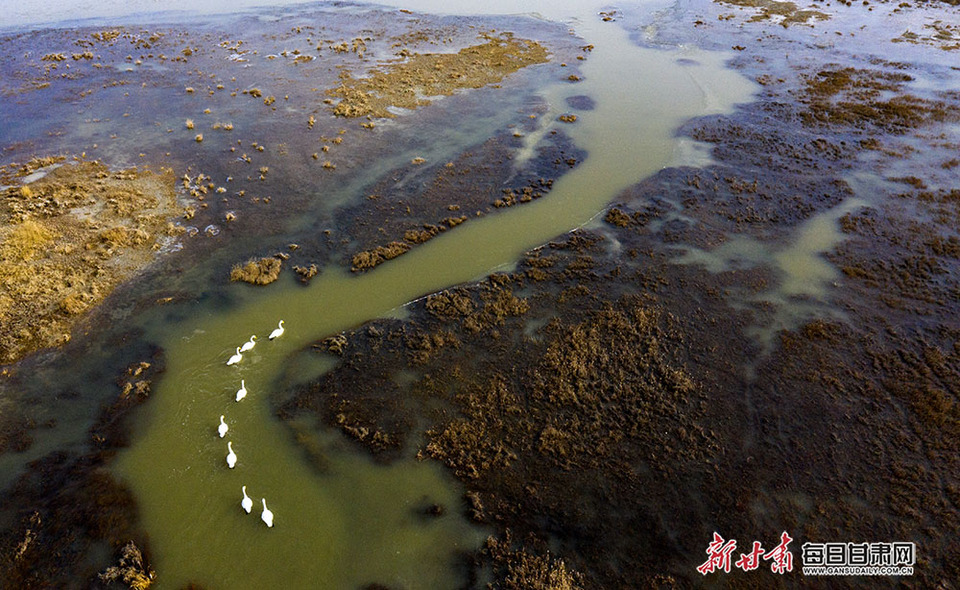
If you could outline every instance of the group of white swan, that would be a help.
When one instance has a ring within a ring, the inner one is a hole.
[[[228,366],[237,364],[241,362],[243,358],[243,353],[253,349],[256,344],[256,335],[252,335],[249,341],[245,342],[242,346],[236,347],[236,353],[229,358],[226,363]],[[272,340],[282,336],[285,330],[283,326],[284,321],[280,320],[277,328],[272,331],[269,336],[269,339]]]
[[[240,347],[236,347],[236,353],[229,358],[226,364],[231,365],[239,363],[242,359],[242,353],[253,349],[256,344],[256,335],[252,335],[249,340]],[[269,527],[273,527],[273,512],[267,508],[266,500],[262,497],[263,510],[261,514],[261,520]],[[231,469],[235,468],[237,461],[237,456],[232,447],[232,441],[228,441],[228,453],[226,457],[227,466]],[[246,492],[245,484],[242,488],[243,497],[241,503],[242,509],[248,514],[252,512],[253,502]],[[219,437],[223,439],[229,430],[229,426],[225,421],[225,415],[221,415],[218,430]],[[270,334],[268,339],[272,340],[284,335],[283,320],[280,320],[277,327]],[[248,395],[244,379],[241,379],[241,387],[237,390],[235,400],[239,402]]]
[[[262,498],[263,508],[261,516],[262,521],[269,527],[273,526],[273,512],[267,508],[265,498]],[[242,492],[243,498],[241,502],[242,509],[248,514],[252,512],[253,503],[252,499],[246,494],[246,488],[245,484],[242,488]]]

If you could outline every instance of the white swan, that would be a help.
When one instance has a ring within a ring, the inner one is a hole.
[[[262,499],[263,505],[263,510],[261,518],[265,524],[269,527],[273,527],[273,513],[267,508],[265,498]]]
[[[226,460],[229,468],[234,468],[236,464],[237,460],[237,456],[232,448],[232,443],[228,440],[228,453],[226,457]]]
[[[245,387],[245,380],[241,379],[241,388],[237,390],[236,397],[236,401],[238,402],[242,400],[247,394],[247,390]]]
[[[220,424],[218,428],[220,438],[223,438],[228,431],[229,427],[224,420],[224,415],[220,415]]]
[[[270,333],[269,338],[271,340],[279,337],[283,335],[284,331],[284,326],[283,328],[284,321],[280,319],[277,330],[276,328]]]
[[[247,514],[251,513],[253,504],[252,500],[246,493],[246,487],[245,484],[242,488],[243,498],[241,504],[243,509]]]
[[[249,341],[243,344],[240,349],[240,353],[253,349],[256,344],[256,335],[252,335]]]
[[[240,347],[236,347],[236,354],[230,357],[226,364],[229,366],[238,363],[242,360],[242,355],[240,352]]]

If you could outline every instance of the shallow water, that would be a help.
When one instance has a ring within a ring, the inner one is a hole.
[[[229,288],[230,305],[218,298],[154,309],[133,322],[144,322],[147,340],[159,342],[165,350],[166,370],[136,422],[134,444],[117,459],[116,472],[135,492],[158,572],[157,588],[177,588],[192,580],[211,588],[350,588],[373,582],[412,588],[452,587],[462,582],[457,552],[476,549],[488,533],[461,517],[459,488],[437,464],[406,459],[384,468],[348,447],[335,432],[313,439],[314,425],[287,427],[272,414],[270,400],[281,384],[301,376],[291,374],[291,357],[314,376],[326,366],[306,360],[298,351],[316,339],[392,313],[418,296],[480,276],[514,261],[525,251],[590,221],[622,189],[678,159],[697,155],[674,137],[675,130],[689,117],[722,112],[750,99],[754,85],[723,66],[729,56],[688,47],[646,48],[632,44],[623,23],[602,23],[595,15],[603,6],[568,1],[524,5],[545,17],[564,21],[594,49],[581,67],[583,82],[543,85],[538,92],[550,107],[516,155],[521,161],[551,129],[561,127],[589,156],[554,184],[548,197],[465,223],[365,275],[356,276],[328,267],[304,289],[289,278],[258,292],[241,285]],[[362,198],[361,189],[391,167],[423,153],[424,143],[398,143],[384,161],[367,169],[357,164],[344,184],[333,183],[319,206],[261,229],[261,235],[233,243],[236,249],[248,248],[266,236],[280,247],[304,228],[323,225],[337,206]],[[459,134],[444,134],[435,154],[456,153],[506,123],[492,115]],[[239,510],[241,484],[257,502],[264,496],[277,519],[270,531],[258,520],[259,506],[250,517]],[[222,252],[177,280],[181,287],[202,291],[202,282],[228,254]],[[566,97],[585,94],[594,99],[597,108],[579,113],[573,126],[554,121],[567,110]],[[234,368],[224,362],[253,332],[261,336],[258,345]],[[178,117],[142,127],[141,132],[161,142],[165,128],[182,125]],[[272,343],[264,338],[280,318],[286,320],[286,334]],[[232,471],[225,465],[226,440],[231,440],[240,461]],[[443,517],[430,519],[417,514],[432,503],[447,508]],[[81,127],[70,137],[80,145],[100,132]],[[219,414],[224,414],[231,430],[224,440],[216,435]],[[232,401],[242,377],[250,393],[241,403]],[[512,12],[517,9],[505,4],[484,6],[483,10]],[[256,128],[243,137],[270,137],[264,128]],[[125,107],[116,105],[111,120],[119,120]],[[457,8],[469,13],[480,8],[464,3]],[[410,9],[439,8],[413,2]],[[283,187],[296,191],[296,178]],[[647,15],[659,7],[651,2]]]
[[[870,203],[866,198],[850,197],[834,207],[819,213],[800,224],[780,243],[765,242],[745,234],[732,234],[723,244],[709,251],[689,246],[682,246],[682,253],[675,259],[678,263],[703,265],[711,273],[767,267],[773,269],[776,279],[769,287],[755,294],[741,294],[732,298],[733,305],[741,309],[759,304],[765,306],[772,305],[772,317],[764,318],[748,328],[747,333],[760,344],[764,352],[771,352],[776,335],[782,330],[793,328],[808,320],[826,315],[842,317],[841,313],[830,305],[828,299],[829,290],[840,277],[839,271],[825,258],[844,238],[839,226],[839,219],[844,215]]]

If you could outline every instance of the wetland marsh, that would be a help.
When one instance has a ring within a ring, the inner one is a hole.
[[[300,4],[147,14],[107,3],[95,20],[26,26],[14,12],[0,38],[0,149],[3,364],[0,375],[1,587],[302,588],[604,588],[725,584],[724,574],[698,574],[711,532],[768,543],[785,530],[803,541],[915,541],[920,586],[956,578],[960,359],[956,155],[960,142],[960,70],[951,64],[950,4],[795,7],[690,0],[610,6],[562,2],[453,7],[429,2]],[[801,573],[733,572],[728,582],[747,586],[808,584]],[[225,362],[253,333],[258,343],[233,367]],[[931,41],[902,35],[899,28],[938,31]],[[258,518],[263,497],[275,515],[269,530]],[[241,511],[241,485],[254,497],[253,515]],[[32,23],[71,16],[69,5]],[[238,458],[235,469],[225,463],[228,439]],[[839,583],[858,588],[873,580],[851,577]],[[249,395],[233,401],[242,379]],[[221,413],[230,429],[216,435]],[[282,319],[284,334],[267,339]]]

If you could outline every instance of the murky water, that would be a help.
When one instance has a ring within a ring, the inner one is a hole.
[[[842,216],[867,204],[867,200],[852,196],[831,209],[821,212],[797,226],[783,243],[770,244],[744,234],[733,234],[721,245],[709,251],[689,246],[682,246],[683,253],[675,259],[681,263],[702,265],[712,273],[755,268],[765,266],[773,269],[777,280],[767,288],[755,294],[744,294],[732,301],[733,305],[741,308],[758,304],[771,307],[773,315],[749,327],[747,333],[758,341],[765,352],[770,352],[775,337],[781,330],[793,328],[803,322],[826,314],[841,317],[839,311],[831,308],[827,301],[828,290],[840,276],[836,268],[825,257],[844,239],[839,227],[839,220]]]
[[[231,287],[231,306],[206,301],[153,310],[143,317],[148,337],[164,346],[167,369],[137,420],[133,447],[120,454],[115,471],[135,491],[158,573],[157,588],[177,588],[192,580],[210,588],[353,588],[374,582],[409,588],[446,588],[462,582],[457,552],[476,549],[488,533],[463,519],[458,486],[438,465],[409,458],[383,468],[346,446],[336,433],[315,438],[313,425],[290,429],[272,415],[270,400],[282,381],[291,380],[290,358],[296,358],[313,377],[326,367],[303,360],[296,351],[318,338],[391,313],[417,297],[485,274],[516,259],[523,252],[587,222],[624,188],[678,159],[703,158],[695,145],[677,143],[674,130],[689,117],[721,112],[749,99],[754,85],[723,66],[728,55],[704,52],[691,47],[644,48],[633,45],[621,23],[602,23],[596,16],[601,4],[539,1],[523,8],[566,23],[594,49],[581,67],[583,82],[546,85],[539,92],[550,108],[516,156],[520,162],[557,123],[568,96],[585,94],[594,99],[597,108],[580,113],[577,123],[562,128],[589,157],[555,183],[549,197],[466,223],[359,277],[328,267],[305,289],[288,279],[261,291]],[[366,170],[358,165],[350,183],[336,187],[316,212],[270,229],[280,247],[291,232],[319,223],[332,208],[352,200],[392,164],[422,154],[422,145],[389,153],[389,159]],[[490,118],[467,134],[443,136],[443,149],[455,154],[503,122]],[[811,241],[819,232],[811,227],[809,236],[801,232],[794,247],[782,250],[784,269],[821,247]],[[443,11],[517,12],[514,5],[444,4]],[[225,366],[227,357],[254,332],[260,341],[237,366]],[[261,497],[275,514],[275,526],[268,530],[259,520]],[[255,501],[254,514],[246,515],[239,508],[243,484]],[[272,342],[265,337],[281,318],[287,323],[284,336]],[[424,517],[424,508],[437,503],[447,509],[441,518]],[[235,470],[225,465],[228,439],[239,457]],[[440,10],[439,3],[395,3],[413,9]],[[162,121],[150,137],[159,138],[179,121]],[[215,433],[221,413],[231,429],[223,440]],[[250,394],[240,403],[233,400],[242,378]],[[198,284],[210,268],[187,272]],[[823,273],[823,268],[799,270],[798,275]]]
[[[374,466],[367,457],[348,450],[336,435],[327,440],[292,439],[290,431],[273,418],[269,404],[275,377],[286,356],[341,321],[357,322],[378,305],[350,305],[362,301],[353,282],[324,281],[325,289],[275,307],[264,301],[232,314],[198,316],[183,326],[187,333],[166,343],[169,367],[151,407],[138,427],[139,442],[121,459],[120,472],[135,488],[157,555],[155,566],[163,573],[157,587],[177,587],[190,579],[211,587],[236,588],[291,587],[355,587],[378,580],[410,587],[448,587],[456,582],[456,550],[475,548],[485,535],[457,517],[458,492],[435,463],[404,461],[388,467]],[[261,342],[234,368],[224,365],[240,333],[259,333]],[[265,339],[277,316],[286,318],[286,334],[275,342]],[[270,531],[259,520],[261,498],[265,498],[276,519]],[[243,484],[258,506],[252,515],[243,514],[240,505]],[[448,508],[448,516],[427,520],[420,513],[432,503]],[[223,414],[230,429],[223,440],[216,435],[219,414]],[[226,466],[227,440],[239,458],[233,470]],[[240,402],[233,401],[242,378],[249,394]],[[297,319],[305,315],[317,318],[311,323]],[[332,296],[334,288],[348,299]]]

